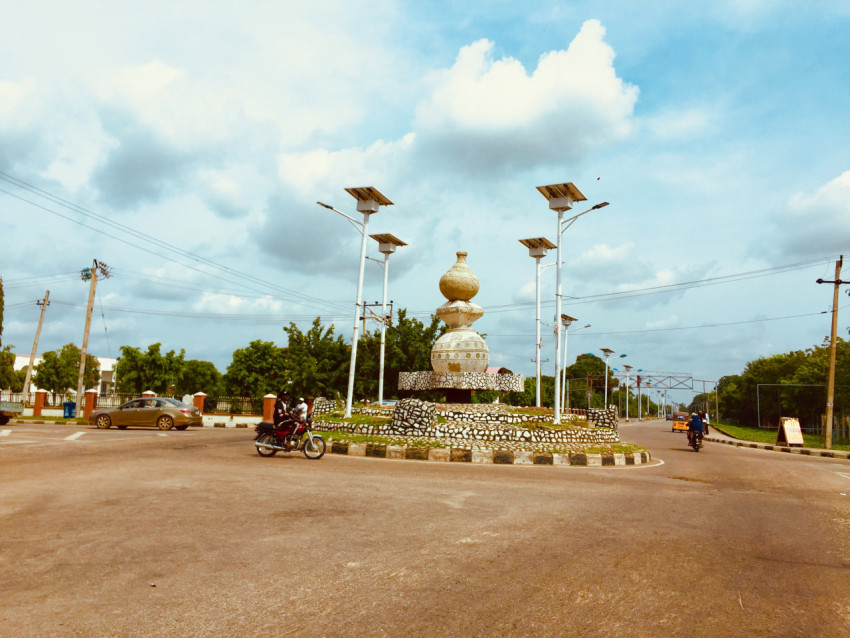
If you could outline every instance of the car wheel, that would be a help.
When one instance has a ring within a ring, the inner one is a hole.
[[[174,425],[173,419],[166,415],[164,415],[159,418],[157,422],[157,426],[162,430],[170,430]]]
[[[184,425],[175,426],[175,429],[180,430],[185,430],[188,428],[188,424],[184,424]]]
[[[97,416],[95,423],[99,429],[108,429],[112,425],[111,421],[110,416],[103,414]]]

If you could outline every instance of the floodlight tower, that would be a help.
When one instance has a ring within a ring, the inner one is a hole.
[[[541,350],[542,346],[541,337],[540,297],[541,266],[540,261],[546,254],[549,250],[556,247],[551,241],[544,237],[519,240],[520,243],[529,249],[529,255],[536,260],[536,347],[535,352],[536,374],[536,407],[541,407]]]
[[[349,377],[345,413],[346,418],[350,418],[353,398],[354,382],[357,349],[359,337],[359,327],[358,323],[362,308],[362,290],[366,255],[367,231],[370,214],[378,212],[380,206],[388,206],[394,204],[374,187],[358,187],[344,189],[357,200],[357,211],[363,214],[363,222],[359,222],[350,216],[341,212],[329,205],[319,202],[318,204],[339,214],[348,219],[362,235],[357,291],[353,327],[353,331]]]
[[[596,205],[591,208],[568,219],[563,218],[564,212],[571,209],[575,202],[583,201],[587,199],[572,182],[564,183],[537,187],[538,191],[548,200],[550,209],[556,211],[558,215],[557,237],[556,282],[555,334],[556,338],[555,369],[554,424],[560,424],[560,378],[558,372],[560,361],[560,324],[558,320],[561,314],[562,291],[561,287],[562,233],[573,224],[577,218],[593,210],[607,206],[607,201]]]
[[[379,243],[379,252],[384,255],[384,259],[382,263],[383,269],[383,283],[382,306],[381,322],[380,355],[378,390],[378,403],[380,407],[383,403],[383,392],[385,349],[385,335],[388,322],[386,312],[388,280],[389,257],[399,247],[408,245],[391,234],[376,234],[369,236]]]

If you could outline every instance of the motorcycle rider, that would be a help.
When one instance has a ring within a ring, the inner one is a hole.
[[[285,390],[281,390],[278,394],[275,402],[273,416],[273,421],[275,426],[279,425],[284,421],[291,418],[291,413],[289,407],[289,395]]]
[[[697,413],[692,413],[690,422],[688,424],[688,442],[690,446],[694,441],[693,437],[697,437],[701,440],[703,436],[703,424],[701,418]]]
[[[308,407],[303,397],[299,397],[298,402],[294,408],[294,412],[298,414],[300,418],[300,420],[306,422],[308,413]]]

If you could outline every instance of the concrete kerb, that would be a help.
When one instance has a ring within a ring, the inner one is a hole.
[[[329,453],[353,456],[452,463],[461,462],[480,464],[540,465],[561,466],[607,467],[637,465],[645,465],[653,462],[650,451],[630,453],[554,453],[531,451],[514,451],[501,449],[441,448],[421,446],[388,445],[367,443],[354,443],[327,439],[327,449]]]
[[[777,444],[772,444],[735,439],[730,437],[721,437],[710,435],[705,437],[706,441],[740,447],[770,451],[802,455],[814,457],[828,458],[850,460],[850,452],[846,451],[784,446]]]

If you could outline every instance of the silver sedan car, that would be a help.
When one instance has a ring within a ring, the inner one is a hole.
[[[198,408],[186,404],[178,400],[165,397],[145,397],[131,400],[116,408],[95,409],[89,417],[89,422],[101,429],[107,429],[113,425],[120,429],[124,429],[129,426],[142,427],[157,427],[162,430],[169,430],[173,428],[180,430],[184,430],[191,425],[196,426],[202,425],[202,418]]]

